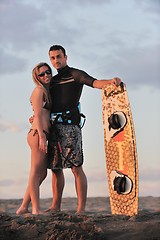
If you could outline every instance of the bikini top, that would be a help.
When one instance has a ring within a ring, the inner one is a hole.
[[[43,104],[43,108],[49,110],[51,110],[51,104],[46,101],[44,101]]]
[[[45,99],[45,97],[42,98],[44,98],[43,101],[43,108],[47,110],[51,110],[51,103],[48,103]],[[30,102],[32,106],[32,102],[30,98]]]

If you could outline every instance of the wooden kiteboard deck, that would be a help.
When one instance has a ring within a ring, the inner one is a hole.
[[[111,210],[112,214],[122,214],[132,216],[138,213],[138,162],[136,146],[136,140],[135,136],[133,119],[129,101],[126,89],[126,87],[123,83],[117,87],[113,85],[109,85],[105,87],[102,91],[102,114],[104,129],[104,140],[106,159],[106,164],[108,180],[108,184],[110,197],[110,202]]]

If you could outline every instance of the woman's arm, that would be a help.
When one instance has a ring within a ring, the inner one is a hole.
[[[40,150],[47,152],[46,151],[46,136],[43,131],[44,130],[43,127],[42,119],[43,113],[43,89],[39,87],[36,87],[33,92],[31,98],[34,114],[34,125],[36,128],[38,132],[39,138],[39,146]]]

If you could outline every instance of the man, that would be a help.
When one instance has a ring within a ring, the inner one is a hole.
[[[64,177],[62,169],[65,168],[71,168],[73,174],[75,178],[75,183],[78,200],[77,214],[81,214],[84,213],[85,209],[87,194],[87,179],[82,167],[83,163],[82,138],[80,125],[81,119],[79,108],[79,101],[82,93],[83,85],[87,85],[91,87],[96,88],[102,89],[105,85],[110,84],[115,84],[117,87],[121,82],[120,78],[115,78],[108,80],[98,80],[90,76],[84,71],[69,67],[67,64],[67,57],[65,49],[59,45],[52,45],[49,50],[49,54],[50,60],[53,66],[59,73],[53,77],[51,81],[50,90],[52,102],[51,117],[52,121],[51,136],[49,142],[48,150],[49,160],[49,164],[48,168],[52,169],[52,179],[53,201],[51,206],[49,210],[54,211],[59,211],[61,207],[61,202],[64,185]]]

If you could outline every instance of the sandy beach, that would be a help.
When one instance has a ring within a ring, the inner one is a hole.
[[[96,240],[100,239],[113,240],[156,240],[160,239],[160,197],[139,197],[139,212],[137,216],[131,217],[119,215],[120,216],[112,215],[110,211],[109,198],[101,197],[96,197],[92,198],[87,198],[86,214],[82,216],[75,215],[77,200],[76,198],[63,198],[62,205],[62,211],[58,213],[44,213],[46,214],[36,216],[29,213],[20,216],[16,216],[15,212],[19,206],[22,200],[20,199],[0,200],[0,240],[33,240],[35,239],[40,240],[54,240],[52,239],[61,240],[65,239],[82,240],[87,240],[91,239]],[[44,211],[50,206],[52,199],[41,199],[41,206]]]

